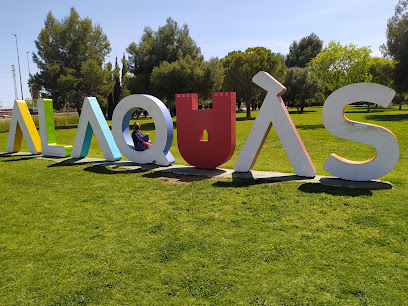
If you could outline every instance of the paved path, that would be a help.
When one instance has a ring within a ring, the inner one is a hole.
[[[375,180],[364,182],[349,181],[330,176],[322,176],[318,175],[313,178],[300,177],[295,174],[277,172],[263,171],[252,171],[244,173],[240,173],[230,169],[224,169],[220,168],[207,170],[183,165],[173,165],[166,167],[150,164],[136,164],[130,161],[119,161],[111,162],[104,159],[87,157],[79,159],[69,158],[71,157],[63,158],[47,157],[40,155],[34,155],[24,152],[20,152],[11,154],[5,153],[0,153],[0,156],[26,156],[32,158],[36,158],[50,160],[60,163],[87,164],[97,165],[101,166],[134,170],[141,169],[157,172],[162,172],[171,173],[179,175],[191,175],[212,178],[230,178],[234,180],[242,179],[243,180],[258,180],[275,182],[292,181],[321,184],[330,186],[341,187],[369,189],[393,189],[392,183],[385,181]]]

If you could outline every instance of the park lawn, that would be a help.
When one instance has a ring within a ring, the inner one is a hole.
[[[400,160],[394,170],[382,178],[395,184],[392,190],[351,189],[296,182],[264,183],[241,180],[216,180],[197,177],[181,177],[144,170],[124,170],[86,164],[74,165],[21,156],[0,156],[0,163],[0,304],[31,304],[35,305],[74,304],[252,304],[256,305],[279,304],[406,304],[408,300],[408,210],[407,206],[408,184],[408,142],[407,135],[408,109],[398,111],[396,107],[374,109],[367,114],[365,107],[348,107],[346,114],[349,119],[377,124],[390,129],[398,138],[400,145]],[[293,120],[319,174],[325,174],[322,166],[331,152],[350,159],[361,160],[370,158],[376,153],[371,147],[340,139],[328,133],[322,125],[321,107],[312,107],[304,114],[291,113]],[[294,172],[273,129],[253,169],[288,172]],[[232,159],[221,167],[232,168],[253,123],[240,113],[237,117],[237,147]],[[68,126],[57,130],[57,142],[73,144],[76,128]],[[150,119],[141,119],[142,129],[154,135],[154,125]],[[171,150],[178,164],[186,164],[178,153],[176,136]],[[88,156],[103,157],[94,138]],[[0,133],[0,151],[5,151],[8,133]],[[28,151],[25,143],[21,151]]]

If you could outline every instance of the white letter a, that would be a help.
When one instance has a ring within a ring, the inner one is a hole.
[[[273,124],[287,155],[296,174],[300,176],[311,177],[315,176],[316,170],[298,133],[285,106],[281,96],[287,89],[270,75],[266,72],[260,71],[253,78],[253,82],[268,91],[261,108],[235,165],[234,170],[238,172],[247,172],[253,167],[271,128]]]

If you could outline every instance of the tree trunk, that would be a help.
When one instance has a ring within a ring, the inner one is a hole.
[[[249,100],[247,100],[246,105],[246,117],[249,118],[251,117],[251,108],[250,110],[251,106],[251,102],[250,104]]]
[[[367,103],[367,112],[370,112],[370,103]]]

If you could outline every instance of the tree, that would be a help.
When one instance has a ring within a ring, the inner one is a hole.
[[[114,85],[109,80],[111,71],[102,66],[106,56],[111,51],[109,41],[99,25],[93,25],[91,19],[87,18],[81,19],[75,9],[71,8],[70,15],[59,21],[54,18],[50,11],[47,16],[44,25],[35,43],[38,52],[33,54],[33,60],[39,68],[39,72],[35,74],[32,81],[36,84],[43,87],[47,96],[53,99],[55,109],[60,109],[67,106],[74,107],[80,112],[83,100],[86,95],[92,95],[104,100],[100,100],[100,104],[106,104],[106,98],[110,91],[109,87]]]
[[[172,18],[167,18],[165,26],[159,27],[157,31],[153,31],[150,27],[145,27],[144,32],[139,43],[132,42],[126,50],[129,54],[128,71],[134,75],[129,81],[128,89],[133,93],[151,93],[151,82],[150,78],[154,68],[159,67],[161,63],[166,62],[170,64],[182,58],[188,56],[193,60],[203,59],[201,52],[194,41],[190,36],[188,26],[185,24],[180,28],[177,23]]]
[[[111,62],[107,63],[103,69],[95,59],[90,59],[83,63],[80,73],[83,78],[80,86],[78,92],[81,96],[72,100],[78,101],[77,105],[77,109],[82,106],[83,98],[87,96],[92,96],[96,97],[99,103],[104,114],[106,113],[107,107],[107,98],[112,89],[114,85],[112,66]],[[77,94],[74,90],[72,93],[68,94],[68,98],[71,94],[75,95]]]
[[[175,115],[175,95],[179,93],[189,93],[194,92],[199,94],[201,103],[211,99],[212,93],[221,89],[223,78],[223,68],[219,60],[215,58],[207,62],[203,62],[200,58],[194,59],[188,55],[171,63],[164,61],[159,66],[154,68],[151,77],[151,91],[158,97],[163,100],[170,109],[172,114]]]
[[[395,61],[391,59],[384,58],[378,57],[372,57],[371,60],[369,71],[372,76],[372,82],[376,83],[392,88],[394,87],[394,82],[393,78],[395,67]]]
[[[371,62],[370,54],[371,50],[367,47],[363,47],[359,48],[352,44],[343,46],[339,43],[331,41],[325,50],[323,51],[308,63],[307,68],[311,70],[314,77],[318,79],[322,87],[324,93],[326,97],[332,92],[346,85],[359,82],[371,82],[372,76],[369,71]]]
[[[117,58],[116,58],[114,74],[114,83],[115,81],[113,92],[113,96],[115,108],[118,103],[119,103],[121,95],[121,87],[120,74],[120,70],[119,66],[117,62]]]
[[[122,71],[121,75],[122,79],[126,74],[127,76],[128,63],[127,59],[126,61],[125,53],[124,53],[121,61],[122,63]]]
[[[372,82],[380,84],[394,89],[398,89],[394,81],[395,71],[395,67],[396,61],[388,58],[373,57],[371,60],[370,72],[373,77]],[[399,102],[399,108],[401,111],[402,105],[403,100],[404,102],[404,94],[403,96],[404,91],[399,91],[399,93],[394,101]]]
[[[115,108],[113,96],[113,92],[111,91],[108,96],[107,101],[107,115],[106,115],[108,120],[112,120],[114,108]]]
[[[310,73],[307,68],[291,67],[287,71],[285,82],[284,84],[287,89],[283,97],[284,101],[290,106],[296,106],[299,112],[299,113],[303,113],[306,101],[313,99],[317,99],[321,98],[321,94],[317,80],[311,77]]]
[[[122,99],[126,96],[129,95],[128,92],[123,92],[124,85],[123,84],[124,79],[126,75],[126,60],[123,60],[125,58],[122,58],[122,80],[121,81],[120,74],[121,76],[120,70],[117,59],[117,57],[116,56],[115,64],[115,68],[113,72],[113,79],[112,81],[114,82],[113,91],[110,92],[108,97],[107,118],[109,120],[111,120],[113,115],[114,110],[117,105],[120,101]]]
[[[381,49],[384,55],[389,57],[395,60],[395,67],[393,75],[394,81],[394,85],[399,92],[404,93],[407,91],[408,85],[408,0],[400,0],[396,6],[394,16],[389,19],[387,25],[387,33],[386,31],[387,40],[386,44],[381,46]]]
[[[224,77],[224,69],[221,61],[217,58],[211,58],[211,59],[203,63],[201,67],[203,71],[203,77],[201,81],[200,79],[199,93],[203,99],[200,101],[212,101],[212,93],[219,92],[222,88]]]
[[[122,63],[121,82],[121,92],[120,99],[122,99],[125,97],[130,95],[131,94],[129,89],[130,77],[127,73],[128,67],[128,61],[126,60],[125,53],[124,53],[121,61]]]
[[[176,22],[170,18],[168,18],[165,25],[154,31],[150,28],[146,27],[139,44],[132,42],[127,49],[129,55],[129,61],[122,59],[123,67],[133,75],[123,77],[123,82],[129,93],[146,93],[151,94],[163,100],[170,109],[171,113],[175,115],[175,94],[190,92],[194,92],[200,94],[200,103],[208,104],[208,101],[214,91],[219,91],[221,87],[223,79],[223,66],[217,58],[211,59],[206,62],[195,42],[190,36],[188,26],[185,24],[180,28]]]
[[[286,63],[287,67],[305,67],[309,61],[318,55],[322,50],[323,42],[316,34],[312,33],[310,35],[302,38],[299,42],[294,41],[289,48],[289,53],[286,58]]]
[[[225,69],[225,76],[223,86],[224,90],[229,91],[235,91],[237,94],[237,100],[242,99],[245,101],[247,110],[247,118],[251,117],[250,108],[255,106],[256,101],[263,90],[252,81],[253,76],[260,71],[266,71],[279,81],[283,83],[286,72],[286,67],[283,56],[281,54],[277,54],[266,48],[263,47],[247,48],[245,52],[237,51],[230,52],[223,60],[223,64]]]

